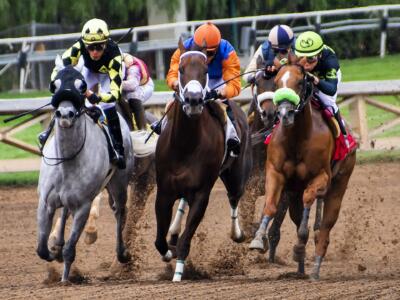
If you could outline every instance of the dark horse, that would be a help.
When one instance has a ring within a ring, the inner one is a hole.
[[[179,72],[181,91],[180,95],[176,97],[168,114],[168,121],[158,140],[156,151],[156,170],[157,192],[156,200],[157,234],[155,245],[164,261],[170,261],[173,256],[168,244],[166,238],[172,215],[172,210],[175,200],[183,197],[188,202],[189,210],[184,231],[177,241],[176,250],[177,262],[173,281],[181,281],[185,260],[189,253],[191,240],[204,214],[207,207],[211,190],[219,175],[226,187],[231,208],[232,225],[231,238],[237,242],[242,242],[245,238],[238,221],[238,202],[242,195],[248,178],[251,164],[251,156],[249,150],[248,127],[245,115],[235,103],[230,103],[238,124],[238,133],[241,140],[241,151],[239,156],[229,163],[230,165],[221,169],[223,163],[225,148],[224,127],[224,114],[218,103],[212,102],[205,103],[204,99],[208,78],[205,50],[199,51],[186,51],[181,40],[179,46],[181,53]]]
[[[328,126],[322,117],[320,112],[312,107],[310,100],[312,94],[309,90],[306,75],[303,68],[290,59],[290,64],[281,67],[275,79],[277,90],[274,97],[280,122],[279,126],[274,130],[267,152],[266,171],[266,204],[264,210],[264,217],[258,232],[265,232],[269,222],[276,214],[278,205],[283,189],[290,191],[289,210],[291,218],[298,228],[298,242],[294,248],[294,258],[298,263],[298,273],[304,274],[305,247],[308,239],[308,221],[310,209],[315,199],[322,198],[324,202],[323,216],[320,231],[316,239],[316,252],[314,269],[311,275],[313,279],[318,279],[321,263],[326,253],[329,242],[329,234],[337,219],[344,194],[355,164],[356,156],[353,150],[343,161],[337,162],[332,171],[331,164],[334,147],[334,138]]]

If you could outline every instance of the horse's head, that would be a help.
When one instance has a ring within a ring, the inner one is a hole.
[[[179,67],[179,73],[178,77],[179,83],[179,96],[184,112],[190,117],[201,114],[204,106],[204,100],[208,86],[208,75],[207,56],[204,49],[203,51],[194,50],[186,51],[184,47],[181,38],[178,45],[181,52]]]
[[[54,81],[50,82],[50,90],[53,94],[51,102],[55,109],[55,116],[60,126],[64,128],[71,127],[76,119],[81,113],[84,106],[86,87],[87,89],[86,83],[80,72],[79,72],[71,66],[68,66],[59,71]]]
[[[298,65],[295,57],[290,55],[288,64],[281,66],[275,78],[275,83],[276,89],[273,100],[277,108],[277,114],[283,126],[290,126],[294,124],[295,116],[297,112],[302,110],[311,93],[310,84],[307,79],[307,76],[302,66]]]
[[[256,88],[254,95],[254,102],[256,105],[260,114],[261,119],[265,127],[266,128],[271,128],[274,124],[276,113],[276,107],[273,102],[274,88],[275,90],[274,82],[274,78],[268,75],[262,70],[257,72],[255,76],[255,80],[254,84]],[[257,69],[264,69],[265,67],[262,57],[258,55],[257,62]]]

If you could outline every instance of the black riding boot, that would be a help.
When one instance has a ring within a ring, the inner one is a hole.
[[[118,168],[122,169],[126,169],[126,164],[125,160],[123,142],[120,124],[117,112],[115,106],[103,110],[104,111],[107,119],[109,130],[116,153],[113,150],[112,153],[111,162],[116,164]]]
[[[38,139],[41,146],[41,150],[43,148],[50,135],[52,130],[53,130],[55,122],[55,118],[52,118],[47,129],[38,135]]]
[[[344,124],[339,110],[334,114],[334,116],[338,123],[340,128],[341,132],[343,135],[345,139],[345,144],[346,142],[347,147],[349,147],[349,143],[347,137],[347,131]]]
[[[136,126],[138,130],[145,130],[146,128],[146,124],[145,111],[141,100],[137,99],[129,99],[128,102],[133,113],[135,120]]]
[[[229,138],[227,141],[228,153],[232,152],[234,156],[238,156],[240,153],[240,141],[238,137],[236,139],[234,138]],[[237,125],[234,115],[233,111],[230,105],[230,101],[228,100],[227,100],[223,102],[227,105],[226,110],[228,116],[232,123],[232,124],[236,130],[236,134],[238,132],[237,129],[238,128]]]

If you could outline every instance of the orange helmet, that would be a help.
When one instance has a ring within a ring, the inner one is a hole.
[[[218,47],[220,43],[221,39],[221,34],[219,30],[215,25],[210,22],[208,22],[204,24],[197,28],[194,34],[194,41],[198,46],[202,46],[205,40],[206,44],[207,49],[212,49]]]

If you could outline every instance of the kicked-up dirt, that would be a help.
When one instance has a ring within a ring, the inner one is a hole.
[[[65,285],[58,283],[63,265],[42,261],[36,254],[36,218],[37,196],[35,187],[24,188],[0,187],[0,299],[128,299],[282,299],[400,299],[400,163],[377,163],[356,166],[343,202],[338,222],[331,232],[331,239],[326,258],[321,267],[321,279],[316,282],[292,276],[298,265],[292,260],[292,250],[296,240],[295,226],[287,217],[283,223],[280,243],[277,250],[277,264],[268,263],[266,254],[248,251],[248,242],[237,244],[230,240],[230,209],[225,190],[220,181],[214,187],[206,214],[193,239],[191,250],[185,269],[184,280],[179,284],[171,282],[175,263],[163,263],[154,246],[156,228],[154,208],[155,193],[152,193],[144,206],[131,205],[131,215],[135,215],[136,222],[129,229],[129,246],[133,259],[132,263],[122,267],[115,260],[115,220],[107,202],[102,202],[98,224],[98,240],[92,245],[85,245],[83,235],[78,245],[71,284]],[[311,218],[310,223],[311,228],[307,251],[306,272],[310,272],[313,265],[314,247]],[[259,218],[264,198],[260,197],[256,202],[255,223]],[[244,213],[253,216],[253,211]]]

